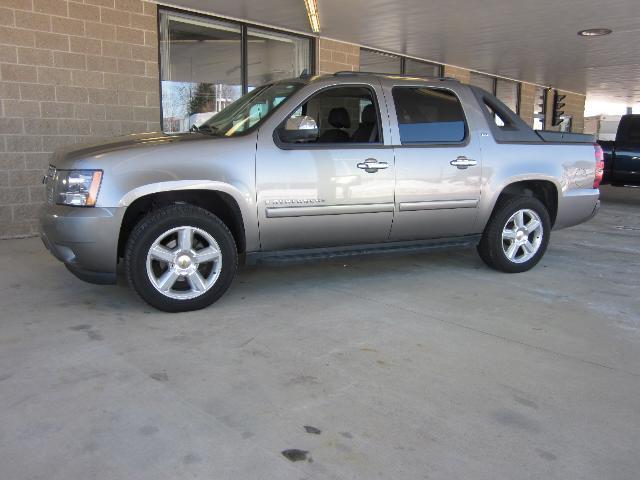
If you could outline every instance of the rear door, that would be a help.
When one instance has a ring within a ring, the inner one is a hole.
[[[459,94],[468,92],[455,92],[451,89],[442,87],[395,85],[385,90],[392,119],[397,119],[397,126],[392,121],[392,128],[396,165],[396,181],[395,214],[391,236],[394,241],[427,239],[460,236],[474,233],[481,187],[481,152],[477,141],[471,134]]]

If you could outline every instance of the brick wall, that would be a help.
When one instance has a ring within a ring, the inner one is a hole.
[[[528,125],[533,126],[536,95],[536,86],[528,83],[522,83],[520,91],[520,108],[519,115]]]
[[[159,129],[158,67],[156,5],[138,0],[0,0],[0,238],[37,234],[37,216],[44,199],[44,190],[41,181],[53,150],[62,145],[112,137],[116,135]]]
[[[320,38],[317,45],[318,49],[318,63],[317,70],[319,74],[331,74],[340,71],[359,71],[360,49],[357,45]]]
[[[471,71],[465,69],[448,65],[444,65],[444,76],[454,78],[458,80],[463,83],[469,83]]]

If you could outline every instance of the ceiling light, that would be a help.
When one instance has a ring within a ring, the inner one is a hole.
[[[305,4],[310,24],[311,28],[314,33],[318,33],[320,30],[320,23],[317,2],[317,0],[305,0]]]
[[[590,28],[592,29],[587,29],[579,31],[577,35],[587,37],[604,36],[612,33],[612,30],[607,28]]]

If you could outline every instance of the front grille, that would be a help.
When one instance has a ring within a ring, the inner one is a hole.
[[[46,190],[46,195],[47,201],[49,205],[54,205],[55,176],[57,171],[55,167],[50,165],[46,175],[43,181],[44,181]]]

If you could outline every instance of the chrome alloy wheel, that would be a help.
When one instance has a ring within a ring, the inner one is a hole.
[[[531,259],[539,249],[542,243],[543,235],[543,227],[542,222],[538,214],[534,211],[530,209],[522,209],[515,212],[508,220],[503,228],[502,235],[502,245],[505,256],[513,263],[523,263]]]
[[[152,244],[147,253],[146,266],[148,278],[157,291],[170,298],[180,300],[192,299],[206,293],[215,283],[221,274],[222,258],[220,247],[214,238],[207,232],[199,228],[188,226],[181,226],[162,233]]]

